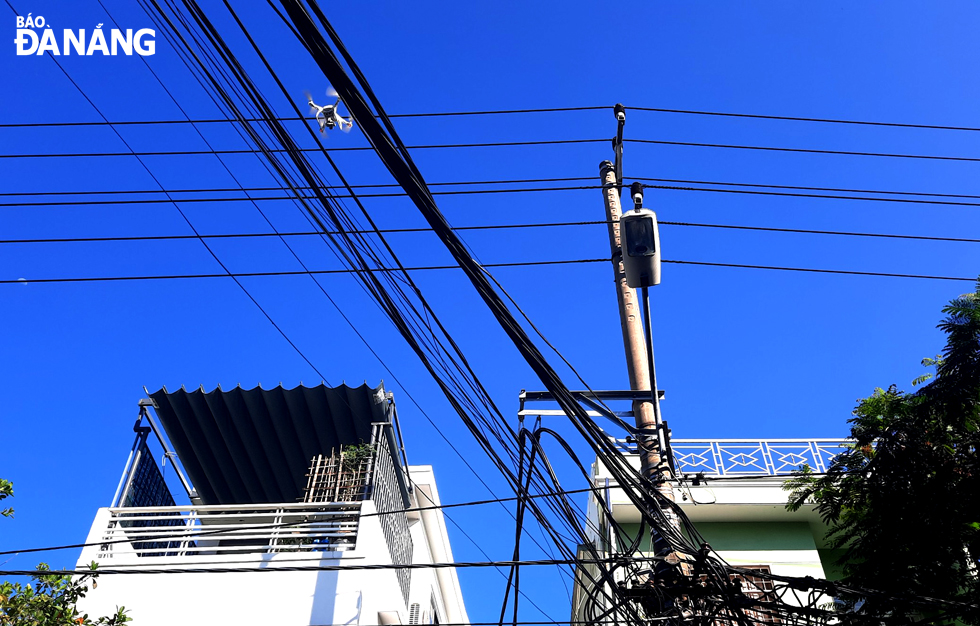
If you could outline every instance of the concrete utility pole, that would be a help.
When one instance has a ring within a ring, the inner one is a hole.
[[[618,188],[617,171],[612,162],[604,161],[600,164],[600,176],[602,180],[606,219],[608,227],[611,254],[631,391],[651,391],[651,381],[644,332],[635,290],[627,285],[625,272],[622,261],[622,252],[619,221],[622,213]],[[656,484],[662,484],[661,452],[659,446],[659,438],[653,434],[644,434],[637,437],[642,473]],[[652,399],[633,401],[633,411],[637,428],[654,433],[658,425]]]

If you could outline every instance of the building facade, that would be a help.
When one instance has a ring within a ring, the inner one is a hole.
[[[831,459],[847,444],[845,439],[669,439],[665,423],[660,430],[661,447],[668,447],[672,479],[669,484],[673,499],[713,551],[731,566],[785,576],[835,580],[840,577],[836,562],[840,555],[826,544],[826,526],[812,505],[791,513],[785,509],[788,494],[783,487],[790,474],[806,464],[816,472],[824,472]],[[636,557],[638,563],[654,555],[648,530],[641,538],[641,514],[599,458],[591,467],[590,477],[594,490],[589,496],[586,530],[590,544],[580,546],[579,555],[582,559]],[[580,565],[573,594],[572,622],[589,623],[597,616],[613,620],[608,597],[614,595],[612,585],[627,587],[637,584],[637,579],[626,580],[622,570],[617,570],[612,581],[606,581],[608,595],[596,589],[598,570],[583,571]],[[611,422],[617,430],[630,430],[634,421],[631,403],[649,399],[649,392],[615,391],[572,392],[595,419]],[[520,397],[522,418],[565,417],[547,392],[523,392]],[[614,439],[615,447],[636,470],[641,466],[635,438]],[[761,597],[771,590],[768,580],[740,580],[747,595]],[[625,542],[613,532],[617,526],[630,541]],[[753,615],[754,622],[765,623],[773,620]],[[599,497],[610,506],[608,514],[599,503]],[[828,596],[819,602],[832,602]]]
[[[829,548],[826,541],[827,526],[811,505],[793,513],[786,510],[787,494],[783,487],[790,474],[805,463],[819,473],[846,442],[842,439],[777,439],[763,440],[741,439],[680,439],[671,441],[672,461],[676,476],[684,478],[670,482],[674,500],[714,552],[731,566],[786,576],[834,580],[839,578],[838,552]],[[617,488],[604,464],[597,460],[592,468],[592,481],[611,505],[612,517],[632,537],[640,533],[640,513],[622,490]],[[622,550],[611,538],[609,522],[591,495],[588,509],[594,545],[602,547],[607,553]],[[580,576],[573,597],[573,619],[586,621],[586,614],[596,608],[585,606],[596,598]],[[618,441],[631,465],[639,469],[640,460],[633,442]],[[743,581],[748,595],[762,595],[769,590],[765,580]],[[638,542],[636,556],[653,556],[648,535]]]
[[[466,623],[468,619],[454,568],[426,566],[454,561],[431,466],[407,466],[401,444],[393,398],[381,388],[319,387],[169,392],[164,388],[142,401],[135,442],[111,505],[98,511],[77,566],[96,562],[104,573],[79,607],[92,615],[109,614],[122,604],[138,624],[209,623],[327,625]],[[162,475],[169,468],[182,487],[176,503]]]

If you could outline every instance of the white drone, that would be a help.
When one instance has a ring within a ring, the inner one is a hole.
[[[327,129],[333,129],[338,126],[345,133],[350,131],[353,125],[353,120],[339,115],[337,111],[341,101],[337,93],[333,89],[327,88],[326,95],[332,98],[337,98],[336,102],[331,105],[320,106],[315,103],[309,91],[303,91],[306,96],[312,113],[319,124],[319,129],[322,134]]]

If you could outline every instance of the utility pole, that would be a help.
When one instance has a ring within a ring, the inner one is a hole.
[[[604,160],[600,165],[600,172],[611,255],[631,390],[647,392],[649,399],[633,401],[633,412],[638,432],[635,437],[641,464],[641,473],[665,500],[673,501],[673,489],[667,481],[669,473],[664,455],[668,454],[666,426],[660,418],[659,397],[654,397],[656,390],[647,286],[642,287],[646,308],[647,334],[644,329],[635,289],[629,286],[624,261],[624,247],[620,220],[623,214],[619,192],[623,189],[622,170],[623,131],[625,120],[625,108],[616,104],[615,111],[618,124],[617,134],[613,141],[616,164]],[[656,565],[654,578],[647,584],[657,585],[672,584],[667,581],[686,571],[686,567],[682,565],[680,570],[673,570],[680,560],[667,538],[654,527],[651,531],[653,554],[666,559]],[[660,514],[667,518],[669,525],[678,528],[678,519],[662,504]],[[638,186],[630,195],[638,209],[642,200],[642,188]],[[659,241],[653,248],[659,255]],[[654,283],[659,283],[659,269]]]
[[[609,160],[600,163],[600,174],[603,186],[603,193],[615,282],[631,391],[651,391],[651,381],[647,350],[640,312],[635,290],[627,285],[623,263],[619,220],[622,214],[616,168]],[[638,400],[633,402],[633,412],[637,428],[646,431],[636,437],[641,463],[641,473],[655,484],[662,485],[662,463],[659,437],[655,434],[658,426],[654,404],[651,400]]]

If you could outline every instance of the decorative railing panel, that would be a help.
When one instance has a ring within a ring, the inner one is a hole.
[[[345,551],[355,549],[361,504],[355,503],[287,504],[216,506],[126,507],[109,509],[110,519],[103,533],[99,559],[108,559],[126,554],[134,554],[139,557],[156,556],[178,557],[186,556],[278,553],[282,552]],[[158,526],[134,526],[134,521],[144,525],[154,521],[178,525]],[[166,551],[148,550],[146,546],[166,546]]]
[[[779,475],[795,472],[803,465],[808,465],[814,472],[824,472],[834,456],[842,452],[848,443],[847,439],[774,439],[762,440],[740,439],[675,439],[670,442],[675,468],[681,474],[701,474],[717,476]],[[617,448],[629,454],[636,454],[636,443],[616,440]]]
[[[175,502],[167,487],[162,474],[143,438],[137,450],[120,506],[128,508],[151,508],[175,506]],[[121,526],[133,528],[170,528],[183,526],[184,522],[175,513],[168,516],[156,513],[142,515],[138,514],[126,515],[127,519],[120,522]],[[134,546],[142,556],[156,556],[173,555],[168,550],[177,546],[171,542],[163,541],[136,542]]]

